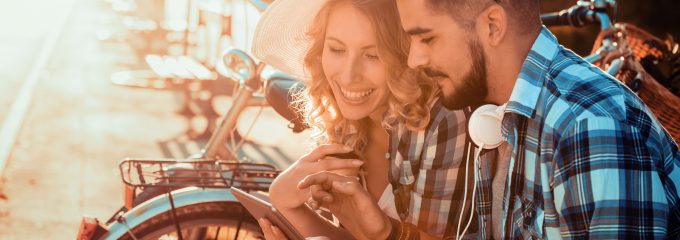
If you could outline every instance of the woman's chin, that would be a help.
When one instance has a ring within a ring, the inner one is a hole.
[[[347,108],[343,108],[342,110],[341,108],[342,117],[345,119],[355,121],[360,120],[369,116],[369,114],[367,111],[360,109]]]

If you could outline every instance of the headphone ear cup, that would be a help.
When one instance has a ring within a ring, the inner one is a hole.
[[[502,118],[496,113],[498,106],[489,104],[478,107],[472,114],[469,120],[468,129],[469,136],[476,145],[485,149],[492,149],[497,147],[502,144],[503,140],[501,130]]]

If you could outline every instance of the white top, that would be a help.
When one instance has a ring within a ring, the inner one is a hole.
[[[399,220],[400,219],[398,214],[396,208],[393,191],[391,184],[387,184],[387,186],[385,190],[378,201],[378,205],[383,212],[387,214],[387,216],[391,217],[391,218]]]

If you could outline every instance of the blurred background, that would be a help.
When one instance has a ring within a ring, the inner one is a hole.
[[[680,14],[680,1],[672,0],[655,0],[647,1],[625,0],[617,0],[618,12],[616,21],[619,22],[631,23],[662,39],[666,39],[670,36],[677,40],[680,35]],[[551,29],[559,39],[560,43],[573,50],[577,53],[583,56],[588,55],[593,46],[593,41],[596,37],[600,26],[594,25],[582,28],[564,27],[555,27]],[[569,0],[540,0],[542,12],[550,12],[565,9],[575,4],[575,1]]]
[[[231,104],[234,85],[216,63],[224,49],[234,47],[249,51],[251,38],[260,15],[271,1],[262,0],[0,0],[0,132],[0,239],[74,239],[82,214],[106,219],[123,204],[123,188],[117,166],[118,161],[126,157],[165,158],[182,159],[199,152],[216,126],[219,116],[227,111]],[[245,161],[269,163],[283,169],[306,151],[309,132],[294,134],[288,127],[288,122],[271,109],[247,108],[238,125],[238,133],[231,139],[243,145],[237,157]],[[663,39],[680,37],[679,2],[675,0],[658,0],[648,1],[618,0],[618,21],[632,23]],[[553,29],[561,43],[583,55],[589,53],[598,30],[597,26],[583,28],[559,27]],[[576,3],[572,0],[545,0],[541,2],[544,12],[562,10]]]

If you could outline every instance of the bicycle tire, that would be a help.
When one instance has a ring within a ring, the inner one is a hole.
[[[258,223],[238,202],[206,202],[180,207],[176,209],[177,218],[182,230],[184,239],[188,240],[195,239],[251,239],[262,238],[262,234]],[[157,215],[142,223],[136,226],[130,226],[130,233],[121,236],[120,240],[147,239],[178,239],[171,237],[176,235],[176,228],[171,211],[167,211]],[[215,229],[211,233],[211,228],[205,229],[207,227],[218,227],[216,231],[219,232],[217,236],[210,236],[209,234],[215,234]],[[204,235],[195,235],[197,230]]]

